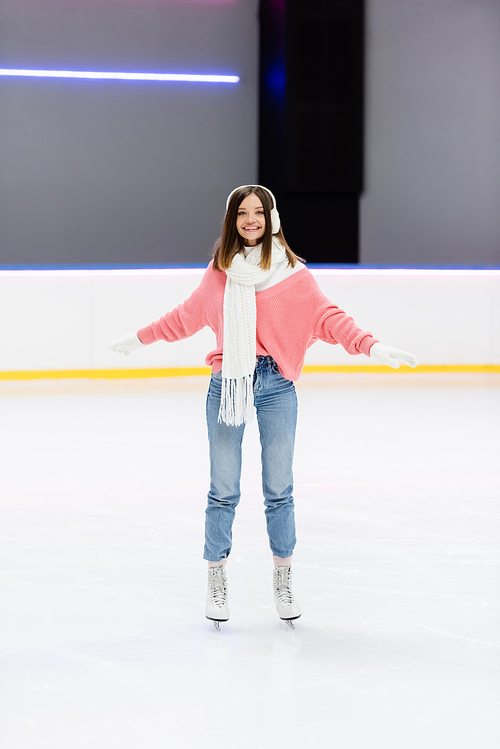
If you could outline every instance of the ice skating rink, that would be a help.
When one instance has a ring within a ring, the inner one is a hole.
[[[429,375],[409,374],[304,375],[299,385],[299,420],[295,468],[295,491],[298,534],[293,584],[304,613],[293,632],[278,620],[271,598],[271,569],[260,487],[258,436],[254,423],[245,437],[243,495],[235,523],[233,551],[228,566],[231,618],[219,634],[205,618],[206,564],[202,559],[203,527],[208,470],[204,407],[207,378],[105,382],[79,381],[0,383],[1,433],[1,749],[130,749],[263,749],[319,747],[358,749],[497,749],[500,745],[500,572],[499,568],[500,464],[500,377],[496,375]]]

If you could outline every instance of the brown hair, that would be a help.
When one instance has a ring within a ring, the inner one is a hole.
[[[238,209],[244,199],[249,195],[253,193],[261,200],[264,211],[265,223],[265,232],[262,238],[262,253],[260,263],[260,267],[265,270],[269,270],[271,266],[272,246],[271,211],[274,203],[268,191],[259,186],[248,185],[240,188],[234,192],[230,200],[223,224],[222,235],[215,245],[214,250],[214,270],[224,271],[229,268],[235,255],[243,250],[245,246],[242,238],[237,231],[236,224]],[[278,233],[274,235],[285,248],[289,266],[295,267],[296,263],[302,259],[291,250],[286,241],[281,226]]]

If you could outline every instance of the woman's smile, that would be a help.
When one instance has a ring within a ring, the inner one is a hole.
[[[252,193],[243,200],[239,206],[236,221],[236,227],[239,234],[248,242],[248,246],[255,246],[264,235],[266,226],[264,211],[261,200],[256,195]]]

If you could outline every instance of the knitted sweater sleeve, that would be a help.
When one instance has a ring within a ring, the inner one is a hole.
[[[317,315],[315,325],[315,338],[331,344],[340,343],[347,352],[352,355],[364,354],[368,357],[372,345],[377,341],[370,332],[364,331],[356,325],[353,319],[324,295],[314,280],[317,303]]]
[[[210,264],[205,273],[200,284],[193,292],[188,299],[171,311],[167,313],[158,320],[137,331],[137,335],[143,344],[150,344],[160,340],[173,342],[190,337],[207,325],[206,303],[207,295],[207,289],[210,285],[210,277],[214,275]]]

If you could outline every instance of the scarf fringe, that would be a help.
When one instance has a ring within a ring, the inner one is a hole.
[[[253,406],[254,402],[253,391],[253,371],[252,373],[239,378],[234,379],[222,377],[222,388],[220,406],[218,418],[219,423],[224,423],[230,426],[238,426],[244,423],[250,423],[253,417]]]

